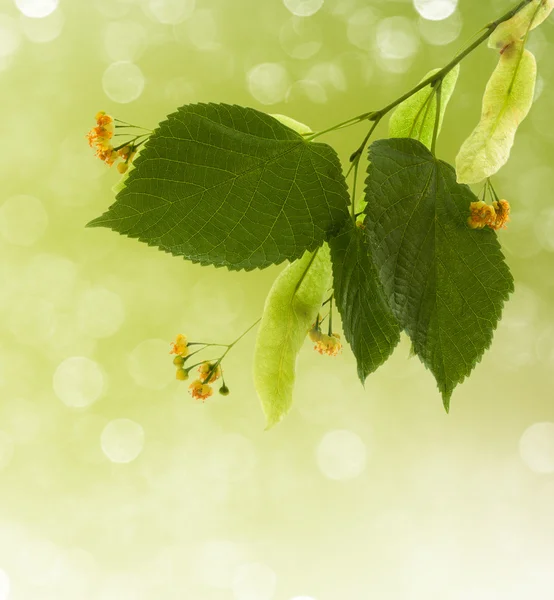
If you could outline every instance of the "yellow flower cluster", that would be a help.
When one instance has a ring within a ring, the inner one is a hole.
[[[136,147],[130,142],[118,148],[114,148],[111,141],[115,131],[114,119],[103,111],[99,111],[95,116],[96,126],[91,129],[86,136],[91,148],[95,148],[97,157],[111,167],[118,159],[122,160],[117,167],[118,171],[122,174],[126,172],[136,153]]]
[[[329,335],[323,333],[315,323],[308,335],[311,341],[314,342],[314,349],[322,355],[337,356],[343,348],[340,340],[340,335],[337,333],[333,333]]]
[[[470,215],[468,219],[469,226],[474,229],[481,229],[487,226],[494,230],[505,228],[510,219],[510,206],[507,200],[501,199],[502,200],[494,201],[491,206],[483,201],[473,202],[470,205]]]
[[[213,394],[213,390],[210,384],[214,382],[222,376],[222,370],[219,363],[204,362],[198,367],[199,379],[195,380],[189,387],[190,392],[193,398],[204,401]]]

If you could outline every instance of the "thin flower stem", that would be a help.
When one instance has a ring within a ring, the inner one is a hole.
[[[332,326],[333,300],[333,296],[331,296],[329,304],[329,316],[328,335],[332,337]]]

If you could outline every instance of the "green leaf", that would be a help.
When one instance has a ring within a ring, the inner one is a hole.
[[[453,389],[467,377],[490,345],[505,302],[513,288],[513,281],[501,251],[495,232],[490,229],[474,230],[467,225],[470,203],[478,200],[468,187],[457,183],[454,168],[436,158],[417,140],[378,140],[370,147],[366,197],[366,223],[375,263],[388,300],[396,318],[411,338],[415,352],[434,375],[447,410]]]
[[[429,85],[416,93],[399,105],[393,113],[389,122],[389,138],[410,138],[418,140],[430,149],[431,147],[437,109],[436,104],[436,95],[433,88]],[[441,88],[441,101],[439,127],[440,131],[447,106],[454,91],[459,74],[459,65],[456,65],[444,78]],[[436,73],[441,69],[433,69],[421,80],[423,81]]]
[[[534,0],[526,6],[510,19],[500,24],[490,36],[488,42],[489,47],[501,50],[513,42],[519,41],[531,30],[538,26],[545,20],[546,20],[554,8],[554,0]]]
[[[470,184],[477,183],[493,175],[508,161],[518,126],[528,114],[533,101],[536,73],[536,62],[534,56],[523,47],[523,43],[518,42],[509,46],[500,57],[499,62],[487,85],[483,99],[481,121],[462,146],[456,159],[456,168],[459,182]]]
[[[285,115],[279,114],[271,114],[271,116],[300,135],[307,135],[313,133],[312,129],[308,126],[303,123]]]
[[[91,222],[88,226],[103,226],[196,262],[237,269],[262,268],[302,256],[306,250],[312,251],[338,231],[348,216],[349,196],[338,157],[332,148],[324,144],[307,142],[300,135],[270,116],[252,109],[221,104],[197,104],[182,107],[161,124],[147,142],[116,201],[105,214]]]
[[[368,238],[365,230],[348,220],[340,234],[331,240],[330,246],[333,269],[334,291],[335,302],[341,316],[345,338],[349,343],[356,358],[359,378],[363,384],[367,376],[384,363],[391,354],[400,339],[400,328],[386,301],[376,269],[372,261]]]
[[[331,274],[331,265],[328,246],[325,244],[314,253],[307,252],[301,259],[292,263],[278,276],[271,289],[267,298],[261,323],[258,332],[253,366],[255,387],[259,395],[269,428],[276,424],[284,417],[291,407],[297,355],[306,338],[308,330],[314,322],[330,284]]]

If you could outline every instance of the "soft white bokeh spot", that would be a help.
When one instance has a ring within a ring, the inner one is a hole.
[[[252,96],[259,102],[266,105],[275,104],[284,101],[289,84],[289,76],[287,70],[283,65],[276,63],[263,63],[257,65],[250,70],[247,75],[247,80],[248,88]]]
[[[232,586],[233,594],[236,600],[273,600],[275,593],[277,578],[273,570],[261,563],[248,563],[240,566],[236,569]]]
[[[173,24],[178,23],[190,17],[194,12],[196,4],[196,0],[149,0],[148,5],[149,10],[157,21],[164,24]]]
[[[0,430],[0,471],[6,467],[10,463],[13,456],[14,450],[14,442],[11,436],[7,432]],[[1,579],[0,581],[0,593],[1,591]],[[0,597],[1,599],[1,592]]]
[[[48,225],[48,215],[40,199],[31,196],[21,195],[10,197],[0,207],[0,233],[5,240],[12,244],[22,246],[30,246],[37,242],[44,234]]]
[[[359,9],[349,17],[347,24],[347,36],[350,43],[363,50],[369,51],[373,50],[375,30],[375,26],[379,19],[379,17],[375,10],[369,7]]]
[[[302,17],[307,17],[313,15],[320,10],[324,3],[324,0],[283,0],[286,7],[291,13],[297,16]]]
[[[0,59],[9,59],[18,49],[21,43],[21,36],[18,22],[13,18],[7,15],[0,13]],[[2,70],[1,65],[0,70]]]
[[[458,0],[413,0],[414,5],[416,10],[424,19],[436,21],[441,21],[451,16],[456,11]]]
[[[0,600],[9,600],[11,584],[10,586],[10,580],[6,572],[2,569],[0,569]]]
[[[345,480],[354,478],[360,475],[363,471],[365,467],[367,458],[367,451],[366,446],[360,437],[352,431],[346,430],[336,430],[327,433],[323,438],[319,444],[316,451],[317,462],[320,470],[327,478],[338,480]]]
[[[56,395],[66,406],[73,408],[84,408],[89,406],[95,402],[102,394],[104,387],[104,377],[101,369],[96,362],[86,357],[75,356],[66,359],[58,365],[53,377],[53,388]]]
[[[106,24],[103,33],[104,46],[107,54],[112,61],[133,61],[138,57],[145,44],[147,33],[145,28],[142,24],[131,21],[114,21]]]
[[[64,27],[65,19],[61,10],[57,10],[43,19],[35,19],[28,17],[21,16],[21,27],[25,35],[31,42],[39,44],[52,42],[59,37]]]
[[[176,30],[175,34],[178,39],[184,39],[188,43],[192,44],[197,50],[205,52],[215,51],[220,48],[219,35],[219,25],[213,10],[206,9],[196,10],[190,18],[181,26],[175,28]]]
[[[114,420],[108,423],[102,432],[101,437],[101,448],[109,460],[115,463],[129,463],[136,459],[142,451],[144,446],[144,431],[141,425],[132,420],[123,418]]]
[[[323,38],[321,28],[310,20],[296,17],[292,17],[286,22],[282,26],[279,33],[279,38],[281,46],[286,53],[293,58],[301,60],[305,60],[311,58],[319,52],[322,46],[322,42]]]
[[[55,11],[60,0],[15,0],[15,4],[22,14],[28,17],[35,18],[42,18],[46,17]]]
[[[418,34],[411,20],[404,17],[390,17],[381,21],[377,27],[376,38],[377,47],[381,56],[386,59],[407,59],[415,55],[419,48],[419,39]]]
[[[84,291],[78,301],[77,317],[80,331],[94,338],[103,338],[111,336],[119,330],[125,318],[125,309],[122,301],[119,295],[103,287],[96,287]]]
[[[421,18],[419,21],[419,31],[424,40],[430,44],[438,46],[446,45],[452,43],[460,36],[463,26],[463,22],[459,12],[455,12],[451,17],[443,21],[433,21]]]
[[[229,589],[232,585],[235,572],[242,560],[243,552],[240,546],[230,541],[224,540],[212,540],[204,543],[201,548],[198,560],[198,570],[203,583],[210,587],[221,589]]]
[[[127,61],[118,61],[111,64],[105,71],[103,75],[102,82],[103,89],[106,95],[112,100],[122,104],[129,103],[140,97],[144,89],[145,83],[145,78],[140,68],[134,63]]]
[[[145,388],[153,390],[160,390],[166,387],[170,381],[174,380],[174,370],[170,354],[170,343],[159,339],[150,339],[142,342],[133,349],[128,358],[128,369],[131,376],[138,385]]]
[[[554,422],[540,422],[532,425],[526,429],[520,439],[519,446],[519,450],[521,458],[530,469],[536,473],[547,474],[554,473]]]
[[[295,82],[289,87],[286,94],[285,101],[288,104],[295,105],[306,100],[318,104],[325,104],[328,100],[328,96],[326,90],[318,81],[304,79]]]

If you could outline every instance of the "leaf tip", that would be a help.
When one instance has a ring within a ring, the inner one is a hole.
[[[451,392],[443,392],[442,395],[443,405],[445,410],[448,415],[450,411],[450,406]]]

